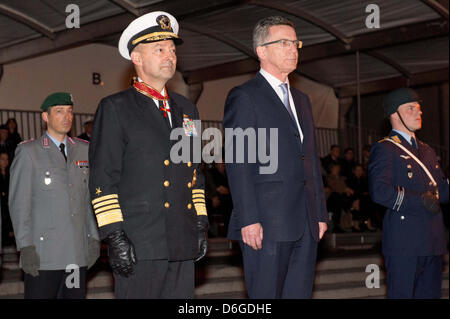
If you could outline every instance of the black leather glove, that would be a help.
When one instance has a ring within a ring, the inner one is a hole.
[[[431,191],[427,191],[427,192],[422,193],[422,203],[425,209],[426,209],[434,214],[438,214],[440,211],[440,203],[438,198],[436,194]]]
[[[200,260],[206,255],[207,251],[208,243],[208,236],[207,238],[208,231],[208,224],[206,221],[202,220],[198,220],[197,222],[198,236],[198,253],[194,260],[194,262],[196,262]]]
[[[35,246],[28,246],[20,249],[20,257],[22,266],[22,270],[26,273],[31,275],[35,277],[39,275],[38,268],[39,270],[40,264],[40,259],[38,254],[37,254]]]
[[[96,262],[100,254],[101,243],[97,240],[92,238],[88,238],[88,269],[90,269]]]
[[[124,231],[120,230],[116,230],[108,235],[105,241],[108,245],[108,253],[110,265],[112,269],[115,274],[120,275],[126,277],[134,273],[133,266],[136,262],[135,252],[134,247],[130,241],[127,237]]]

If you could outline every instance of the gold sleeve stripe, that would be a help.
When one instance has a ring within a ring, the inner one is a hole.
[[[196,210],[197,216],[202,215],[203,215],[207,216],[207,212],[206,207],[205,205],[199,204],[194,203],[195,208]]]
[[[118,194],[109,194],[111,195],[106,195],[95,199],[93,200],[92,201],[92,205],[94,205],[100,202],[111,199],[116,198],[118,198]]]
[[[202,189],[193,189],[192,192],[194,194],[203,194],[206,192]]]
[[[196,198],[205,198],[205,195],[199,194],[193,194],[193,196],[191,197]]]
[[[205,200],[203,199],[193,199],[193,202],[196,203],[205,203]]]
[[[94,210],[98,208],[106,205],[119,203],[118,200],[119,199],[111,199],[113,200],[108,200],[98,203],[93,206]]]
[[[97,215],[96,215],[98,226],[101,227],[110,224],[123,221],[123,217],[121,212],[119,208],[118,210],[114,210],[110,211]]]
[[[96,215],[103,212],[113,209],[119,209],[120,211],[120,205],[118,204],[112,204],[114,205],[110,205],[103,207],[100,208],[95,210],[95,213]]]

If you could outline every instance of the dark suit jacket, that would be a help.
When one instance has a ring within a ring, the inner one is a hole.
[[[206,208],[201,213],[196,206],[197,199],[193,200],[193,189],[204,194],[204,179],[198,163],[174,163],[170,156],[171,147],[177,142],[169,139],[171,128],[152,99],[138,92],[132,87],[126,90],[105,98],[101,101],[95,116],[89,152],[91,174],[89,183],[91,196],[99,225],[99,232],[102,239],[115,230],[124,230],[135,247],[137,260],[163,259],[176,260],[193,259],[198,252],[197,233],[197,218],[207,219]],[[169,92],[173,128],[182,128],[184,119],[198,119],[198,112],[195,106],[183,96]],[[111,210],[103,210],[109,203]],[[201,133],[197,127],[197,135]],[[201,193],[195,197],[202,197]]]
[[[315,132],[311,107],[309,97],[292,87],[291,91],[304,137],[303,144],[296,124],[292,119],[277,94],[263,76],[259,72],[255,78],[242,85],[231,90],[227,98],[223,123],[225,128],[252,128],[256,130],[257,140],[265,137],[257,133],[258,128],[267,128],[266,143],[271,152],[275,149],[270,145],[269,134],[270,128],[276,128],[278,132],[278,170],[273,174],[260,174],[259,168],[262,164],[257,157],[256,163],[251,163],[247,157],[243,163],[227,163],[227,170],[234,208],[230,222],[228,236],[232,239],[241,239],[241,227],[260,222],[263,226],[264,238],[277,241],[293,241],[300,238],[308,221],[314,240],[319,241],[318,222],[328,222],[322,182],[316,146]],[[231,150],[227,139],[226,154]]]
[[[430,184],[430,180],[419,164],[400,148],[390,142],[382,140],[373,145],[370,156],[369,169],[369,184],[370,194],[373,201],[387,208],[383,223],[383,243],[382,250],[385,255],[420,256],[440,255],[445,254],[447,241],[444,228],[442,212],[435,215],[425,209],[422,204],[421,194],[428,190],[434,190]],[[419,151],[415,150],[401,135],[392,130],[390,136],[399,142],[421,160],[431,173],[438,185],[441,203],[446,203],[449,199],[449,185],[440,167],[435,153],[432,148],[418,140]]]

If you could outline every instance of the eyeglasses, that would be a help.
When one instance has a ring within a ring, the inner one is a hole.
[[[293,40],[282,39],[274,41],[273,41],[262,44],[260,45],[262,46],[266,46],[271,44],[280,43],[280,44],[283,49],[292,48],[290,47],[298,48],[298,49],[302,48],[302,41],[298,40]]]

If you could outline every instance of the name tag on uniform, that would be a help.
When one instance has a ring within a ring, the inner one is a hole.
[[[78,166],[80,168],[89,168],[88,162],[87,160],[83,160],[81,161],[77,161],[75,162],[76,166]]]
[[[194,122],[192,119],[186,117],[184,118],[183,119],[183,126],[186,136],[197,136],[197,133]]]

